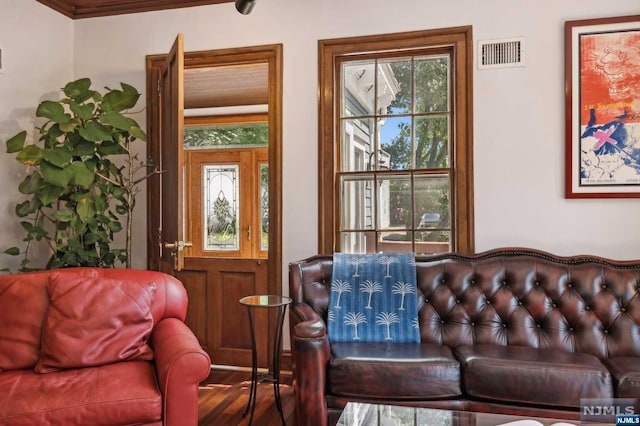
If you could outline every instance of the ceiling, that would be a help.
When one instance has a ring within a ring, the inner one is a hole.
[[[231,66],[196,68],[187,68],[184,72],[184,97],[186,109],[221,107],[251,105],[263,105],[268,103],[268,64],[264,63],[241,64]],[[73,19],[77,19],[143,12],[159,10],[233,2],[235,0],[36,0],[39,2]]]
[[[184,72],[184,109],[237,106],[246,105],[268,105],[268,62],[257,63],[201,68],[187,68]]]
[[[177,8],[189,7],[233,2],[235,0],[35,0],[73,19],[105,16],[134,13]]]

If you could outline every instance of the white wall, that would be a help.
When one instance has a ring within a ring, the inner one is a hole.
[[[0,0],[0,48],[2,52],[2,69],[0,75],[0,253],[10,246],[23,246],[21,241],[25,235],[14,212],[15,204],[23,199],[16,188],[25,177],[25,168],[15,160],[15,154],[6,154],[5,140],[22,130],[27,130],[30,138],[37,137],[37,132],[34,128],[35,110],[42,99],[59,99],[59,89],[73,78],[73,40],[74,36],[73,23],[70,19],[32,0]],[[0,267],[10,267],[15,270],[20,258],[0,255]]]
[[[321,39],[468,25],[473,25],[474,41],[521,36],[526,38],[527,66],[519,68],[474,71],[474,132],[476,249],[481,250],[508,245],[529,246],[565,255],[586,253],[615,258],[640,258],[640,202],[636,200],[568,200],[563,197],[564,179],[564,20],[639,14],[638,0],[606,2],[599,0],[453,0],[395,0],[259,0],[251,15],[244,16],[236,12],[233,3],[74,21],[74,55],[74,77],[91,77],[97,87],[125,81],[144,91],[145,85],[144,59],[146,54],[167,53],[177,32],[184,33],[186,51],[280,43],[284,44],[283,213],[283,284],[286,290],[287,263],[317,253],[317,41]],[[21,98],[21,105],[34,106],[35,93],[43,93],[60,84],[51,76],[59,74],[63,82],[69,73],[51,73],[41,65],[19,75],[7,88],[0,74],[0,116],[11,118],[19,94],[11,92],[11,107],[5,106],[4,95],[9,87],[28,82],[33,99]],[[144,193],[135,217],[134,266],[144,268],[146,254]],[[45,32],[26,12],[50,16],[45,6],[19,6],[25,16],[0,17],[0,25],[5,21],[28,32]],[[26,50],[32,40],[49,41],[47,37],[24,35],[16,41],[19,50]],[[50,61],[37,56],[49,53],[41,45],[36,55],[21,52],[20,61]],[[56,36],[63,39],[72,32],[62,16]],[[0,120],[0,138],[18,126]],[[0,0],[4,4],[23,4],[24,0]],[[134,117],[144,124],[144,112]],[[0,43],[17,39],[0,36]],[[53,64],[62,65],[57,54]],[[12,215],[8,207],[3,207],[6,215]],[[1,198],[15,195],[2,193]]]

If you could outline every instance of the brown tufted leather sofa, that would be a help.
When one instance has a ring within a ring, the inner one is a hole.
[[[332,269],[332,256],[316,256],[290,264],[290,327],[294,367],[294,381],[298,425],[334,425],[347,401],[356,401],[569,419],[580,419],[580,398],[640,398],[640,262],[616,261],[593,256],[562,257],[531,249],[503,248],[472,255],[449,253],[417,258],[417,284],[423,300],[419,308],[421,344],[357,343],[330,343],[327,338],[326,324]]]

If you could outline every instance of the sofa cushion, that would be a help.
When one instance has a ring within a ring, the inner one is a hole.
[[[59,369],[96,366],[124,360],[142,359],[147,360],[152,359],[153,353],[147,342],[152,331],[153,323],[151,308],[156,289],[155,283],[76,276],[69,276],[65,274],[52,274],[48,284],[50,303],[43,329],[42,345],[40,357],[34,371],[40,373],[50,372]]]
[[[335,253],[333,259],[333,268],[328,322],[328,333],[330,342],[420,342],[420,336],[417,317],[417,292],[415,262],[415,254],[409,253],[356,254]]]
[[[143,424],[159,421],[162,417],[162,397],[157,387],[153,364],[146,361],[130,361],[90,368],[65,370],[45,375],[37,374],[30,369],[9,371],[0,373],[0,425],[9,426],[30,424],[35,425],[94,425]]]
[[[35,272],[10,275],[0,275],[0,300],[2,300],[2,307],[0,311],[0,349],[0,371],[35,367],[39,358],[42,335],[42,328],[47,312],[49,301],[46,288],[49,280],[49,273]],[[71,268],[65,270],[65,274],[78,274],[86,277],[97,276],[96,271],[87,269],[79,270]],[[24,315],[27,308],[30,315]]]
[[[28,368],[34,367],[39,358],[42,326],[47,311],[48,301],[47,293],[45,288],[48,278],[45,276],[29,274],[21,274],[17,275],[0,275],[0,300],[2,300],[2,307],[0,313],[0,371]],[[28,306],[28,315],[24,314]]]
[[[460,396],[460,367],[448,347],[436,344],[396,343],[333,343],[331,346],[332,356],[327,372],[328,393],[349,397],[393,399],[431,399]],[[428,378],[428,386],[425,386],[425,378]]]
[[[580,398],[613,398],[613,388],[611,375],[597,357],[588,354],[514,346],[484,345],[463,345],[454,349],[454,354],[461,364],[462,372],[463,391],[471,397],[512,403],[548,405],[559,407],[580,408]]]
[[[640,404],[640,357],[616,357],[602,360],[612,374],[615,387],[615,396],[619,398],[638,398]]]

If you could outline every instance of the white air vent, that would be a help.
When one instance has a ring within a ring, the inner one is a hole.
[[[524,38],[513,38],[509,39],[493,40],[478,41],[478,69],[516,67],[525,65],[525,48]]]

